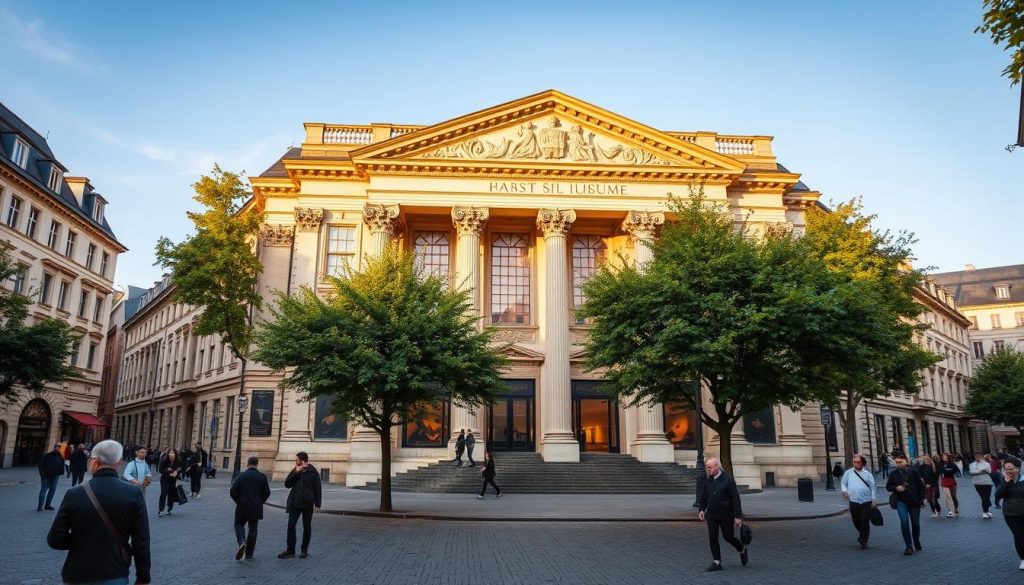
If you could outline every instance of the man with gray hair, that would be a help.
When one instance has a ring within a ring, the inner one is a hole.
[[[150,554],[148,516],[143,491],[120,479],[117,471],[123,452],[122,446],[114,440],[104,440],[93,447],[88,465],[92,480],[67,490],[47,537],[50,548],[69,551],[61,573],[64,583],[101,583],[113,585],[128,585],[132,557],[136,568],[136,585],[150,584]]]
[[[699,518],[707,523],[713,562],[706,571],[722,571],[722,563],[719,536],[719,532],[726,542],[733,546],[740,555],[741,565],[748,565],[748,549],[735,535],[735,529],[741,527],[743,515],[737,484],[722,468],[720,461],[715,456],[706,460],[707,476],[698,497]]]

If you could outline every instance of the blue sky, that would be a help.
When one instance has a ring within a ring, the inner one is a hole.
[[[1023,151],[1011,154],[1003,149],[1015,139],[1019,92],[999,75],[1009,57],[973,29],[980,20],[980,1],[876,2],[550,2],[302,2],[92,2],[0,0],[0,100],[49,138],[55,153],[73,174],[87,175],[110,202],[108,216],[117,235],[131,250],[120,258],[116,283],[149,286],[161,272],[152,264],[155,241],[162,234],[178,241],[190,228],[183,211],[192,206],[190,184],[217,161],[224,168],[258,174],[290,145],[302,142],[304,121],[433,123],[552,87],[657,128],[772,135],[778,159],[831,201],[859,195],[882,227],[916,232],[918,264],[956,271],[969,261],[979,267],[1024,263]]]

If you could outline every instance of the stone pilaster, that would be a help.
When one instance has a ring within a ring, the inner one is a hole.
[[[631,444],[631,454],[639,460],[645,462],[673,462],[675,455],[673,445],[667,440],[664,429],[663,406],[661,402],[633,407],[637,412],[637,433]],[[653,256],[650,245],[657,236],[660,226],[664,224],[664,216],[663,212],[630,211],[621,228],[635,240],[635,254],[637,266],[642,268],[650,262]]]
[[[472,312],[479,318],[481,314],[481,291],[480,248],[482,233],[490,212],[487,208],[467,207],[453,207],[451,211],[452,220],[457,233],[455,267],[455,285],[458,289],[471,291]],[[463,407],[452,405],[452,421],[449,448],[454,455],[454,446],[460,429],[472,429],[477,439],[477,444],[483,446],[486,439],[483,433],[483,427],[485,423],[483,409],[474,413]],[[482,460],[482,454],[474,453]]]
[[[545,357],[541,372],[542,428],[541,453],[545,461],[579,461],[579,445],[572,431],[571,421],[570,348],[571,341],[569,333],[570,320],[568,302],[570,291],[567,243],[568,232],[576,217],[574,210],[550,209],[541,209],[537,218],[537,225],[544,235],[545,283],[544,340]]]
[[[364,250],[365,255],[369,257],[376,257],[380,255],[391,241],[398,226],[398,219],[401,210],[398,205],[389,205],[367,204],[363,210],[363,218],[369,229],[370,236]]]

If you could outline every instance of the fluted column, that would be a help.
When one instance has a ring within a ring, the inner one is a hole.
[[[544,236],[545,284],[544,337],[545,359],[541,370],[542,432],[542,455],[545,461],[579,461],[579,446],[571,427],[570,343],[569,328],[570,324],[569,307],[570,289],[567,244],[567,234],[576,217],[574,210],[543,209],[538,213],[537,224]]]
[[[346,486],[359,486],[376,481],[381,478],[381,452],[380,437],[376,431],[359,425],[354,425],[350,445],[350,460],[346,478]],[[397,228],[397,222],[400,210],[396,204],[391,206],[368,204],[363,208],[363,218],[369,229],[370,235],[363,249],[365,257],[376,257],[381,255],[389,244]]]
[[[663,403],[658,403],[637,406],[637,434],[631,445],[631,454],[642,462],[673,462],[675,457],[673,445],[667,440],[664,429]],[[621,228],[634,239],[636,263],[641,270],[653,259],[651,245],[657,236],[659,228],[664,224],[664,216],[663,212],[630,211]]]
[[[481,297],[480,250],[481,236],[489,214],[488,208],[466,207],[453,207],[451,211],[452,220],[457,233],[455,267],[455,286],[461,290],[471,290],[470,300],[472,313],[479,318],[481,314]],[[479,445],[483,445],[486,439],[482,431],[485,421],[483,409],[473,414],[466,408],[452,405],[452,421],[449,448],[454,454],[454,446],[460,429],[472,429]],[[477,323],[482,327],[482,321]]]

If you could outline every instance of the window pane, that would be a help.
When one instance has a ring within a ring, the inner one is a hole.
[[[328,231],[328,252],[333,253],[354,253],[355,249],[355,227],[330,227]]]
[[[745,414],[743,418],[745,439],[752,443],[775,443],[775,431],[774,410],[771,406],[760,411]]]
[[[314,440],[339,440],[346,439],[347,435],[347,420],[343,417],[335,414],[331,412],[331,407],[333,400],[329,397],[317,396],[315,405]]]
[[[492,323],[530,324],[530,263],[527,237],[521,234],[496,234],[492,242],[491,300]]]
[[[450,249],[448,233],[443,232],[417,232],[414,242],[414,252],[417,256],[417,265],[426,275],[437,276],[447,280],[449,270],[449,253]]]
[[[582,305],[585,301],[585,296],[582,291],[582,285],[606,262],[607,249],[601,237],[592,235],[581,235],[573,238],[572,253],[573,287],[573,305],[577,307]]]

